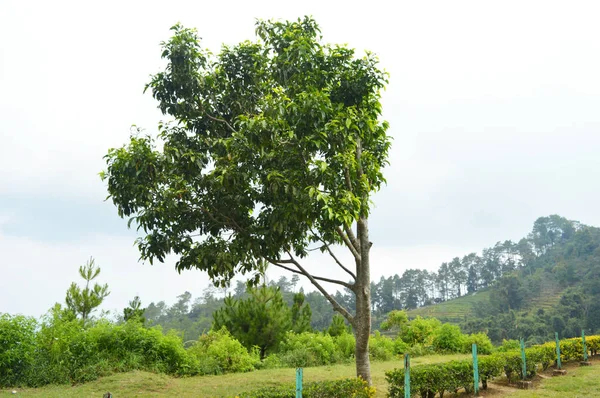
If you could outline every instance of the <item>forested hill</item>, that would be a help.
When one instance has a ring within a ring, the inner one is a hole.
[[[445,321],[459,323],[465,332],[486,332],[494,342],[510,338],[524,337],[532,342],[547,340],[556,332],[565,337],[573,337],[581,334],[582,328],[594,333],[600,326],[600,229],[554,215],[540,218],[536,221],[530,234],[516,243],[508,241],[483,250],[482,256],[476,256],[472,263],[467,255],[461,260],[457,258],[442,266],[436,276],[437,294],[433,296],[433,301],[438,303],[409,311],[409,316],[433,316]],[[451,276],[444,281],[444,267],[448,267]],[[450,298],[445,300],[445,291],[450,291]],[[468,293],[464,296],[459,296],[465,288]]]
[[[506,338],[522,337],[542,340],[552,336],[555,330],[568,337],[581,334],[581,327],[595,330],[600,324],[600,313],[600,290],[600,229],[554,215],[536,220],[530,233],[517,242],[508,240],[483,249],[480,253],[466,253],[441,264],[437,272],[409,268],[400,275],[389,276],[372,283],[373,326],[377,328],[381,320],[392,310],[409,310],[409,316],[434,316],[446,321],[458,323],[468,332],[485,331],[496,341]],[[151,303],[145,311],[150,324],[160,324],[166,329],[176,329],[184,332],[184,338],[190,341],[211,327],[213,312],[221,307],[225,293],[239,298],[246,294],[245,285],[239,281],[235,287],[226,291],[208,288],[194,299],[188,291],[181,295],[171,308],[163,302]],[[312,328],[323,330],[330,325],[333,314],[330,304],[317,292],[306,293],[306,301],[312,309]],[[286,301],[291,305],[298,280],[283,278],[268,283],[280,288]],[[338,301],[352,308],[352,295],[344,291],[334,294]]]

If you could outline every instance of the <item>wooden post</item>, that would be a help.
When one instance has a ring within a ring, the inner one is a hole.
[[[477,346],[476,344],[472,344],[473,365],[474,381],[474,392],[475,396],[479,396],[479,378],[478,363],[477,350]]]
[[[557,369],[560,370],[562,369],[561,361],[560,342],[558,337],[558,333],[556,331],[555,334],[556,345],[557,363]]]
[[[522,337],[520,340],[521,351],[522,363],[522,379],[525,380],[527,375],[526,360],[525,349],[524,340]]]
[[[404,359],[404,398],[409,398],[411,397],[410,388],[410,361],[409,354],[405,354]]]
[[[583,358],[584,362],[587,362],[588,360],[588,354],[586,345],[585,334],[583,328],[582,331],[582,338],[583,354]]]
[[[301,368],[297,368],[296,371],[296,398],[302,398],[302,393],[303,375],[303,369]]]

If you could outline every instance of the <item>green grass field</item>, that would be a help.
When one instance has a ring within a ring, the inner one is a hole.
[[[252,390],[262,387],[295,382],[295,369],[270,369],[245,373],[230,374],[215,376],[203,376],[184,378],[177,378],[145,372],[133,372],[109,376],[96,381],[77,386],[51,386],[35,389],[19,389],[16,397],[90,397],[99,398],[107,391],[113,393],[115,398],[128,397],[232,397],[241,392]],[[351,377],[355,377],[355,364],[350,364],[308,368],[304,369],[304,382],[328,380]],[[387,384],[385,380],[385,372],[402,366],[401,360],[381,362],[371,362],[373,384],[377,389],[377,397],[385,397],[387,392]],[[411,360],[412,364],[434,363],[456,359],[468,358],[468,355],[451,355],[441,356],[437,355],[416,358]],[[2,394],[10,394],[10,391],[4,390]]]
[[[1,390],[0,395],[19,397],[89,397],[99,398],[109,390],[115,398],[130,397],[233,397],[237,393],[255,389],[260,387],[294,382],[295,369],[272,369],[239,374],[177,378],[145,372],[133,372],[113,375],[80,386],[51,386],[35,389],[18,389],[16,395],[11,394],[10,390]],[[574,364],[568,365],[568,375],[560,377],[544,377],[536,386],[535,390],[519,390],[509,387],[491,385],[489,391],[482,394],[484,396],[526,398],[600,397],[600,361],[595,360],[594,366],[581,368]],[[328,380],[354,376],[355,369],[353,364],[308,368],[304,369],[304,381],[312,381]],[[386,397],[387,385],[385,381],[385,371],[403,366],[400,361],[372,362],[372,371],[373,383],[377,389],[377,397]],[[429,356],[412,359],[413,364],[433,363],[467,358],[466,354],[450,356]]]

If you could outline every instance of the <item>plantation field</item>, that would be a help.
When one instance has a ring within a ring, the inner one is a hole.
[[[295,382],[295,369],[286,368],[261,370],[247,373],[237,373],[215,376],[202,376],[183,378],[177,378],[140,371],[117,374],[78,386],[50,386],[34,389],[19,389],[16,397],[90,397],[98,398],[108,391],[114,394],[114,398],[129,397],[231,397],[240,392],[252,390],[262,387]],[[355,377],[355,363],[339,365],[304,368],[304,382],[329,380],[343,378]],[[387,385],[385,378],[385,372],[402,366],[402,360],[378,362],[371,362],[373,384],[377,390],[377,397],[386,397]],[[411,360],[412,365],[441,362],[456,359],[464,359],[470,356],[462,355],[434,355],[415,358]],[[2,394],[10,394],[10,391],[4,390]]]
[[[468,318],[473,315],[473,307],[478,304],[489,305],[490,299],[491,289],[488,288],[471,295],[467,295],[462,297],[453,299],[437,304],[418,308],[407,312],[409,319],[413,319],[417,316],[426,317],[434,317],[439,319],[443,322],[459,323],[464,321]],[[543,280],[539,295],[531,298],[521,310],[526,311],[532,309],[539,309],[550,310],[558,304],[562,295],[563,291],[555,282]]]
[[[417,316],[426,317],[435,317],[439,319],[443,322],[461,322],[472,313],[473,305],[477,303],[488,303],[489,301],[490,290],[477,292],[475,295],[470,295],[446,301],[441,303],[423,307],[408,311],[408,316],[411,319]]]

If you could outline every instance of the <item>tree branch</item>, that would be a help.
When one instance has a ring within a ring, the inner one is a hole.
[[[337,226],[336,230],[338,234],[342,239],[348,248],[349,248],[356,260],[360,261],[360,254],[354,245],[350,240],[348,236],[342,231],[341,227]]]
[[[355,326],[355,319],[353,315],[346,309],[339,304],[317,281],[317,280],[300,265],[288,251],[288,254],[290,257],[289,261],[293,262],[298,269],[302,275],[306,276],[311,282],[324,296],[332,305],[334,309],[344,316],[353,327]],[[349,289],[353,291],[353,285],[347,284]],[[273,263],[271,260],[267,259],[267,261]],[[289,270],[292,268],[285,267]],[[279,265],[275,263],[273,265]]]
[[[312,232],[314,236],[318,237],[319,240],[323,243],[322,247],[326,248],[326,249],[330,255],[335,261],[338,265],[340,267],[346,272],[355,280],[356,280],[356,275],[342,264],[341,262],[335,255],[330,248],[330,246],[326,243],[324,239],[316,234],[315,233],[311,227],[311,232]]]
[[[344,229],[349,239],[353,244],[357,251],[360,251],[360,247],[359,242],[356,237],[356,236],[352,230],[351,226],[348,225],[344,223]]]
[[[317,276],[312,276],[314,279],[330,283],[337,284],[341,285],[349,289],[352,289],[352,285],[348,283],[338,280],[331,279]],[[306,276],[303,272],[299,271],[283,265],[282,266],[281,261],[277,262],[277,261],[274,262],[270,260],[266,260],[268,261],[272,264],[276,266],[294,273]]]

